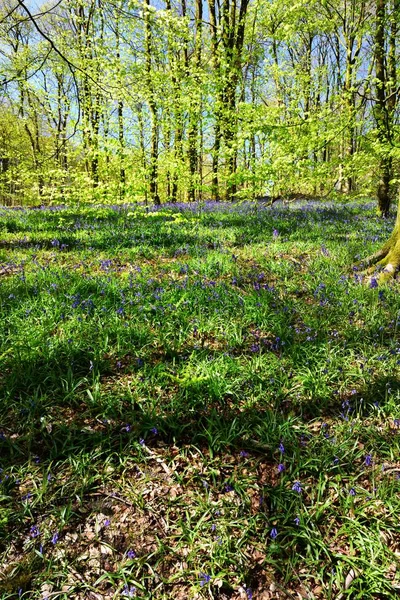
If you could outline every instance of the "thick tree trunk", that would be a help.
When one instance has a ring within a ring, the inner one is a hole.
[[[365,273],[369,276],[368,280],[373,286],[375,283],[383,283],[396,276],[400,269],[400,200],[397,211],[397,216],[393,232],[387,241],[380,250],[360,263],[360,266],[365,269]]]

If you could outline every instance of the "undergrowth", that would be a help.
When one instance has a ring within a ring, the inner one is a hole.
[[[371,253],[388,237],[394,220],[377,221],[372,206],[358,202],[350,205],[320,204],[282,206],[203,204],[146,209],[141,206],[0,210],[0,598],[140,598],[144,599],[195,598],[292,598],[353,599],[396,598],[399,592],[400,433],[399,338],[400,299],[396,282],[379,288],[364,285],[360,274],[348,266]]]

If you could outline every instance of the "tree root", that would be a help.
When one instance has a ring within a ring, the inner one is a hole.
[[[391,280],[396,278],[397,274],[400,270],[400,239],[394,239],[396,240],[390,239],[384,247],[374,254],[360,262],[356,266],[361,268],[361,274],[366,275],[365,282],[372,287],[383,284]]]
[[[362,272],[377,264],[386,257],[388,253],[388,249],[384,247],[377,252],[370,256],[357,263],[356,263],[355,267],[360,268]]]

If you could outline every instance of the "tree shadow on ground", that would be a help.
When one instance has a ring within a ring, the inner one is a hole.
[[[43,227],[41,232],[30,232],[26,225],[17,223],[10,227],[12,233],[29,233],[29,239],[25,237],[18,239],[0,241],[0,247],[6,250],[25,249],[61,251],[67,253],[73,250],[83,251],[89,249],[103,252],[115,248],[125,249],[140,244],[152,249],[164,248],[168,251],[185,247],[203,246],[210,249],[219,247],[224,240],[215,240],[215,232],[224,232],[230,229],[234,230],[234,238],[228,242],[235,248],[251,243],[265,242],[269,230],[271,234],[279,222],[279,236],[294,241],[307,239],[310,243],[330,241],[347,241],[346,232],[325,230],[332,225],[347,229],[354,219],[359,219],[355,211],[341,206],[326,207],[313,205],[305,207],[288,209],[270,208],[257,211],[251,210],[223,214],[222,218],[217,214],[207,213],[202,224],[214,228],[213,234],[196,231],[196,222],[190,221],[174,225],[169,215],[155,215],[151,219],[140,217],[131,222],[127,221],[123,214],[116,212],[99,219],[99,223],[110,222],[110,228],[103,230],[98,240],[93,235],[82,240],[79,229],[66,229],[60,231],[54,230],[54,214],[40,214]],[[77,213],[67,217],[78,220],[83,216]],[[169,225],[169,231],[163,230],[163,225]],[[191,230],[185,231],[186,224]],[[390,218],[385,224],[390,223]]]
[[[95,504],[92,495],[99,490],[99,481],[86,476],[102,461],[117,469],[122,457],[139,457],[143,443],[149,451],[161,452],[166,448],[195,448],[206,454],[239,456],[240,452],[249,453],[264,463],[271,472],[279,459],[277,448],[285,436],[286,453],[297,457],[309,439],[308,425],[312,419],[329,420],[343,413],[342,420],[352,419],[354,414],[365,417],[384,407],[390,396],[400,390],[400,382],[396,374],[372,374],[366,385],[359,386],[354,395],[340,394],[320,395],[317,388],[298,399],[295,387],[275,391],[273,401],[267,393],[269,384],[261,379],[257,398],[253,393],[255,377],[251,371],[232,393],[214,394],[211,380],[183,383],[179,380],[180,368],[187,363],[188,358],[215,361],[224,353],[221,349],[197,348],[192,343],[179,352],[160,347],[149,355],[143,367],[138,360],[143,342],[139,336],[128,354],[122,357],[123,367],[119,371],[106,355],[98,357],[92,369],[93,347],[67,349],[62,343],[46,356],[39,345],[23,358],[16,352],[1,358],[5,367],[0,376],[0,384],[4,391],[3,407],[9,410],[1,429],[0,447],[1,465],[5,472],[38,461],[44,477],[59,464],[85,457],[85,468],[82,472],[79,493],[72,482],[64,482],[62,490],[54,502],[58,508],[73,502],[75,510],[79,503],[71,498],[80,497],[87,510],[94,510]],[[277,507],[286,507],[291,501],[291,489],[280,487],[269,474],[260,484],[267,514],[273,514]],[[174,376],[172,382],[156,374],[154,378],[154,395],[143,399],[138,394],[118,391],[118,384],[131,378],[134,386],[138,378],[150,379],[155,368],[160,365]],[[195,234],[160,235],[156,240],[157,226],[152,226],[146,234],[146,243],[155,247],[173,247],[190,244],[197,248],[199,239]],[[213,483],[216,489],[230,491],[232,469],[226,461],[215,473]],[[300,352],[292,354],[293,339],[287,336],[281,358],[288,360],[295,375],[297,369],[305,365]],[[244,238],[237,243],[264,239],[265,221],[253,235],[246,216],[243,226]],[[316,461],[308,466],[310,473],[317,478],[322,470],[335,459],[333,446],[322,462]],[[23,502],[18,484],[12,480],[5,484],[6,495],[16,506]],[[395,426],[376,432],[375,445],[386,444],[398,432]],[[84,241],[82,248],[91,245],[98,249],[110,249],[116,239],[106,234],[101,242]],[[239,346],[230,350],[233,359],[249,361],[253,355],[250,349]],[[14,290],[16,296],[27,297],[34,292],[34,287],[21,282]],[[327,340],[316,339],[307,343],[316,356]],[[379,323],[362,334],[371,341],[379,332]],[[122,235],[122,247],[131,247],[131,232]],[[76,509],[73,525],[77,527],[85,519]],[[263,356],[275,360],[277,351],[266,348]],[[217,227],[237,227],[237,217],[233,215],[231,221]],[[358,465],[347,465],[348,477],[356,474]],[[316,219],[326,220],[331,212],[316,212]],[[229,597],[229,591],[215,592],[215,598]],[[65,236],[65,244],[72,248],[74,238]],[[288,435],[293,421],[298,429]],[[17,528],[24,528],[22,523],[12,523]],[[251,577],[259,577],[256,567]],[[135,480],[133,466],[129,475]],[[293,228],[299,222],[294,217]],[[104,393],[95,395],[100,388]]]

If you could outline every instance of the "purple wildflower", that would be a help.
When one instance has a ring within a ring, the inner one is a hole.
[[[376,278],[372,277],[370,281],[370,286],[368,287],[373,288],[377,288],[378,286],[378,282]]]
[[[302,489],[301,483],[299,481],[295,481],[295,482],[292,487],[292,490],[300,494],[301,494],[303,490]]]
[[[59,538],[59,536],[58,532],[55,532],[52,537],[51,541],[54,546],[57,542]]]
[[[207,584],[211,581],[211,576],[205,573],[200,573],[200,586],[202,587]]]
[[[277,529],[275,527],[273,528],[272,529],[270,533],[270,537],[273,539],[271,540],[275,540],[278,535]]]
[[[127,553],[127,557],[130,559],[134,559],[136,557],[136,553],[131,549],[129,549]]]
[[[371,454],[367,454],[365,458],[365,464],[367,467],[371,466],[373,461],[372,460],[372,456]]]
[[[30,536],[33,538],[35,538],[39,536],[40,535],[40,531],[38,527],[36,525],[32,525],[30,529]]]
[[[281,442],[278,448],[279,451],[283,454],[285,452],[285,448],[282,442]]]
[[[286,468],[284,464],[280,463],[277,468],[278,472],[278,473],[282,473]]]

